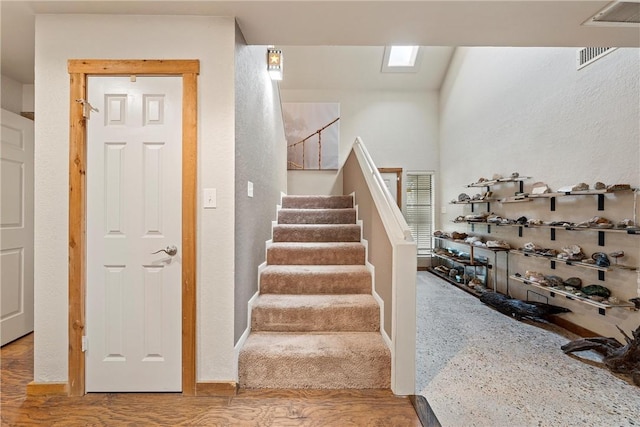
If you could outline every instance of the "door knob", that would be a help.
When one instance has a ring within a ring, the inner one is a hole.
[[[174,256],[176,255],[178,250],[176,246],[174,245],[170,245],[172,246],[168,246],[164,249],[161,249],[152,253],[152,254],[156,254],[161,252],[165,252],[166,254],[170,256]]]

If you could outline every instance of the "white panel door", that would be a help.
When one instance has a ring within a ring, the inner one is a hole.
[[[182,77],[88,77],[88,100],[99,112],[91,111],[87,126],[87,213],[86,392],[149,391],[181,391],[182,373],[181,354],[181,193]]]
[[[33,331],[34,316],[33,269],[34,227],[33,223],[34,171],[33,167],[34,157],[34,132],[33,121],[3,109],[1,113],[0,150],[0,346]]]

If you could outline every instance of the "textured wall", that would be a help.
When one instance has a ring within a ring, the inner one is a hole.
[[[198,208],[197,263],[197,380],[233,380],[235,376],[233,340],[234,184],[234,49],[235,31],[233,18],[151,16],[70,15],[38,15],[36,19],[36,104],[35,213],[35,330],[35,382],[67,381],[67,305],[68,261],[67,257],[68,213],[69,78],[66,61],[71,58],[156,59],[200,59],[198,127],[198,194],[206,187],[217,187],[217,209],[204,211]]]
[[[481,177],[491,178],[494,173],[507,175],[515,171],[534,178],[524,183],[526,192],[534,181],[543,181],[553,189],[581,182],[625,183],[640,186],[640,57],[638,49],[619,49],[581,70],[576,70],[576,48],[459,48],[455,54],[441,94],[440,139],[440,187],[442,206],[447,212],[439,215],[440,228],[470,232],[470,226],[450,223],[455,216],[469,213],[469,206],[446,204],[463,192],[472,195],[483,190],[463,187]],[[548,200],[511,204],[491,203],[491,210],[510,218],[525,217],[580,222],[597,215],[616,220],[634,217],[633,193],[606,196],[605,211],[597,211],[596,196],[558,198],[557,211],[551,212]],[[520,239],[516,228],[492,228],[491,237],[504,239],[517,246],[532,241],[542,246],[559,249],[568,244],[579,244],[588,255],[597,251],[626,250],[625,264],[640,265],[640,238],[608,232],[605,247],[597,246],[597,233],[557,231],[557,241],[550,241],[550,230],[526,230]],[[510,271],[523,273],[528,269],[564,277],[579,276],[584,282],[604,284],[624,299],[636,296],[638,278],[635,272],[607,272],[606,282],[599,282],[596,272],[572,267],[561,267],[551,272],[548,262],[529,260],[515,255],[510,257]],[[640,313],[617,309],[608,310],[606,316],[599,316],[595,308],[554,298],[550,302],[568,307],[575,312],[563,317],[606,336],[617,334],[614,324],[635,329],[640,321]],[[500,196],[512,195],[518,188],[512,184],[503,184],[493,188]],[[527,287],[510,282],[510,292],[520,298],[526,298]],[[486,226],[476,226],[476,233],[486,234]],[[505,266],[501,264],[499,274],[504,277]],[[505,292],[505,283],[498,287]]]
[[[287,90],[282,93],[283,102],[339,102],[341,110],[339,159],[340,163],[344,162],[356,137],[361,136],[377,167],[401,167],[405,173],[409,170],[438,170],[438,92],[391,92],[327,90],[321,91]],[[311,171],[293,172],[289,175],[289,186],[295,190],[295,194],[314,194],[317,189],[309,180],[294,182],[300,174],[315,174]],[[321,176],[322,182],[321,191],[334,188],[333,184],[340,177],[333,173],[333,182],[329,180],[327,176]]]
[[[239,29],[236,29],[235,116],[236,139],[235,144],[235,299],[234,341],[236,343],[247,327],[248,300],[258,291],[257,269],[259,265],[265,261],[265,241],[271,238],[271,221],[275,220],[276,206],[279,202],[281,192],[286,193],[286,145],[277,83],[271,81],[266,70],[266,46],[247,46]],[[248,198],[247,181],[253,182],[254,196]]]

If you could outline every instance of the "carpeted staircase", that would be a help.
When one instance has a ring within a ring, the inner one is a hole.
[[[283,196],[277,223],[273,228],[273,238],[267,247],[267,265],[260,274],[260,294],[253,306],[251,316],[251,332],[239,354],[239,381],[242,388],[315,389],[357,389],[390,387],[390,353],[380,334],[380,308],[371,294],[372,286],[371,273],[365,265],[366,253],[362,243],[360,226],[356,224],[356,214],[352,196]]]

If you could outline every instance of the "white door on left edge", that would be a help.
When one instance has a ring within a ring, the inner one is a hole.
[[[12,112],[2,109],[0,119],[0,345],[4,345],[33,331],[34,325],[34,216],[34,126],[32,121]]]
[[[87,86],[89,103],[100,111],[91,112],[87,124],[87,212],[86,379],[86,392],[181,391],[182,384],[181,341],[181,191],[182,79],[178,77],[89,77]]]

